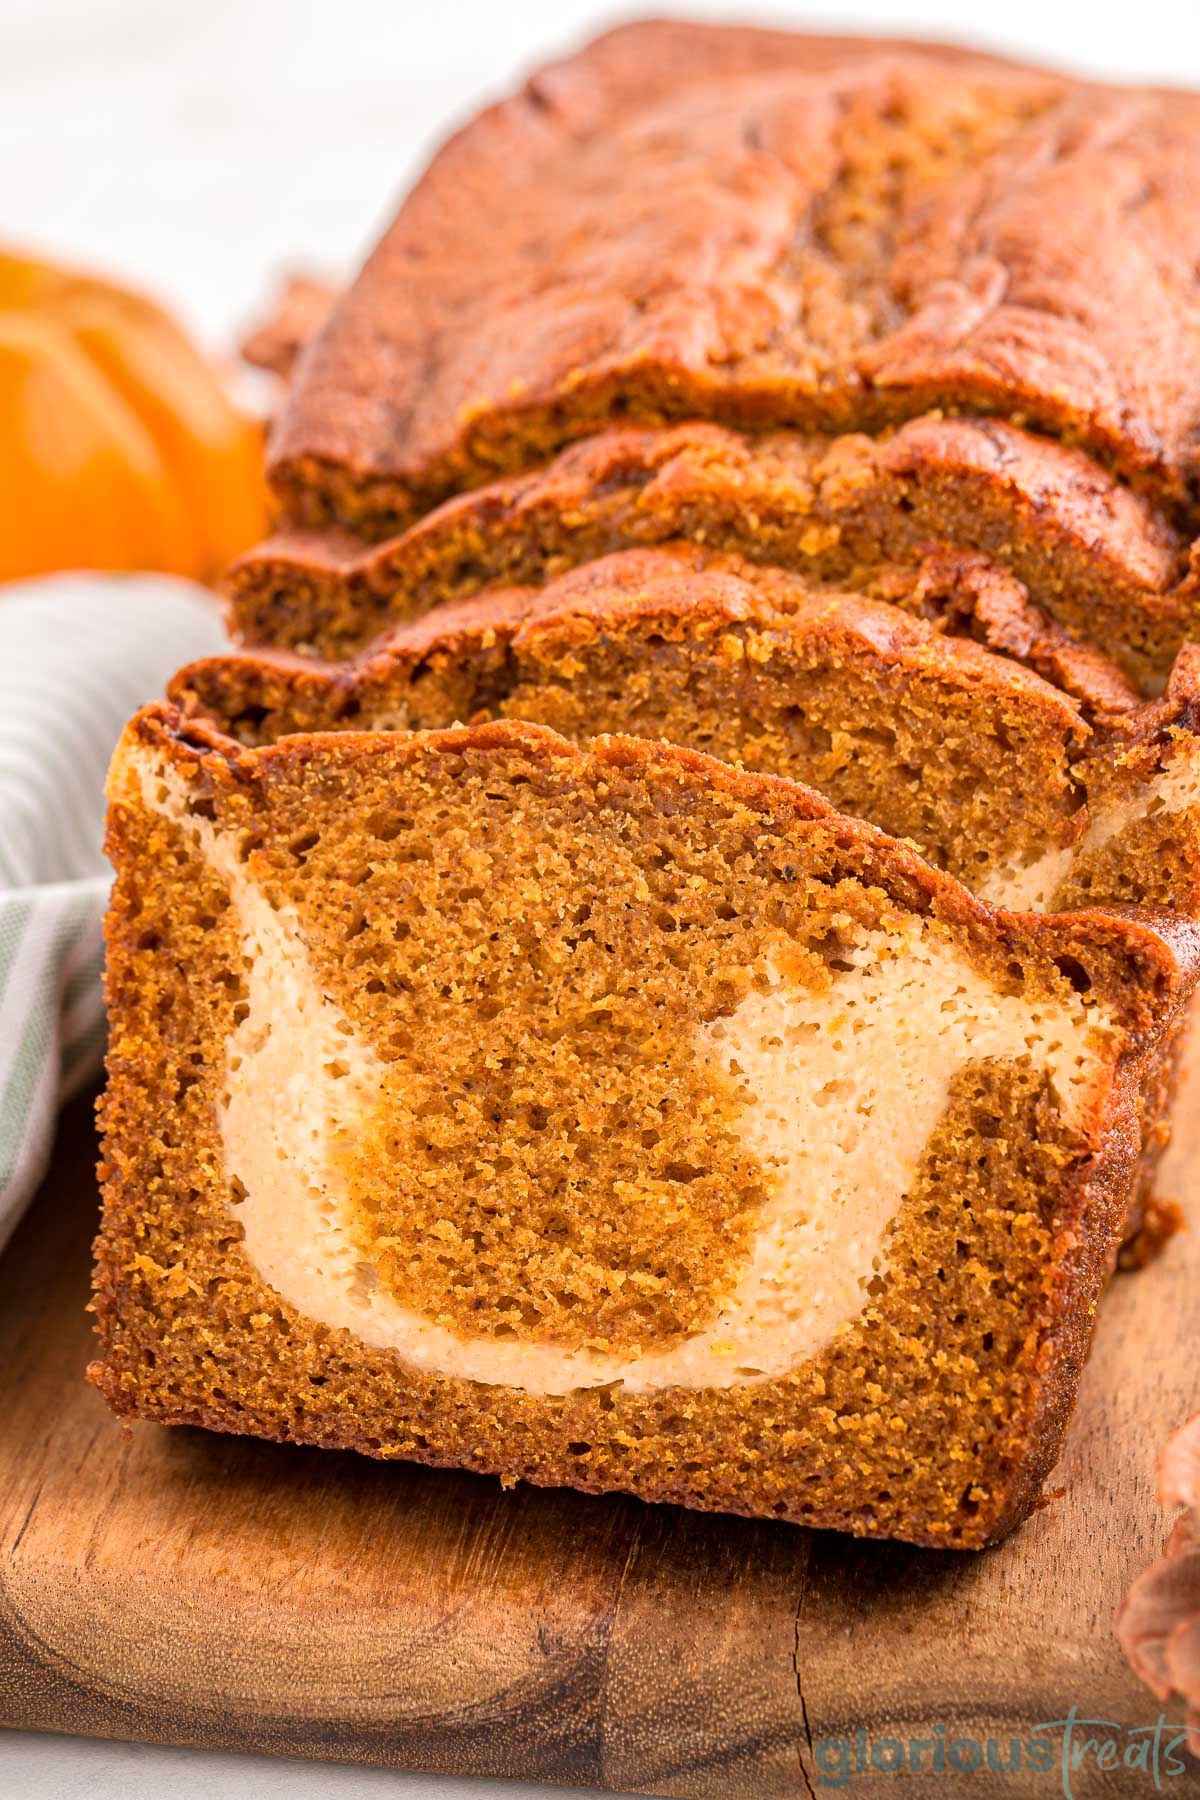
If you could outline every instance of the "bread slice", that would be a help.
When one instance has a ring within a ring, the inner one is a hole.
[[[272,445],[273,480],[291,520],[390,533],[451,493],[533,465],[606,424],[704,418],[742,430],[873,431],[937,410],[999,416],[1082,448],[1161,504],[1194,523],[1200,331],[1194,272],[1200,260],[1200,99],[1184,92],[1099,86],[963,55],[768,33],[650,25],[590,46],[482,113],[440,150],[302,364]]]
[[[1080,643],[1097,645],[1143,691],[1160,691],[1183,639],[1200,635],[1200,587],[1188,561],[1186,541],[1145,498],[1133,493],[1087,455],[1000,421],[935,416],[916,419],[880,436],[817,438],[775,432],[753,436],[696,420],[671,427],[612,427],[569,447],[543,467],[485,485],[444,503],[397,537],[373,545],[347,533],[291,529],[255,549],[233,566],[228,581],[232,632],[245,641],[344,657],[396,622],[497,582],[532,585],[613,550],[683,538],[864,592],[885,579],[890,564],[918,565],[934,546],[974,552],[1027,589],[1026,599]]]
[[[1163,700],[1145,703],[1101,657],[1071,643],[1024,603],[1016,581],[975,558],[943,557],[890,573],[888,602],[815,586],[780,570],[678,543],[615,553],[535,588],[494,591],[399,627],[353,661],[341,665],[259,652],[214,658],[186,669],[171,683],[171,698],[249,745],[311,730],[441,728],[462,721],[509,716],[545,724],[578,741],[605,731],[661,738],[812,785],[840,809],[913,841],[929,859],[995,903],[1036,910],[1115,901],[1169,905],[1200,916],[1200,652],[1182,651]],[[1054,681],[954,630],[1020,650]]]
[[[118,872],[108,928],[111,1034],[95,1302],[102,1352],[90,1375],[119,1414],[367,1452],[947,1546],[982,1546],[1025,1516],[1055,1458],[1144,1138],[1146,1108],[1196,972],[1196,930],[1182,921],[1119,913],[1024,919],[991,911],[910,851],[795,785],[642,739],[609,738],[583,751],[547,729],[506,722],[428,734],[310,733],[252,751],[153,706],[128,727],[111,770],[109,848]]]

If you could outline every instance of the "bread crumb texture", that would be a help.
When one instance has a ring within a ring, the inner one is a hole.
[[[605,739],[587,753],[540,728],[506,723],[432,734],[315,734],[251,752],[156,707],[134,721],[113,768],[110,849],[119,872],[109,927],[111,1036],[96,1299],[103,1350],[92,1376],[119,1412],[521,1476],[954,1546],[989,1542],[1025,1514],[1053,1460],[1142,1147],[1139,1107],[1156,1087],[1191,969],[1188,930],[1100,916],[1039,921],[996,916],[911,853],[794,786],[640,740]]]

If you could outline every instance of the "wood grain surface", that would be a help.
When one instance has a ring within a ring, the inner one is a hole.
[[[145,1425],[125,1433],[82,1379],[91,1344],[86,1306],[89,1238],[95,1222],[94,1146],[86,1107],[67,1113],[49,1180],[0,1267],[0,1722],[45,1730],[692,1796],[747,1797],[892,1791],[884,1774],[853,1771],[853,1745],[924,1738],[932,1747],[898,1783],[905,1796],[1062,1794],[1061,1773],[934,1773],[930,1759],[939,1736],[1008,1745],[1070,1709],[1129,1728],[1154,1723],[1161,1707],[1127,1670],[1110,1630],[1113,1611],[1129,1579],[1159,1550],[1167,1530],[1153,1498],[1157,1445],[1196,1403],[1196,1294],[1200,1289],[1200,1232],[1184,1233],[1149,1270],[1117,1279],[1106,1301],[1065,1458],[1051,1485],[1066,1490],[1000,1549],[978,1556],[938,1553],[523,1486],[506,1493],[492,1480]],[[1150,1772],[1101,1769],[1092,1753],[1070,1779],[1075,1800],[1156,1793]],[[1179,1139],[1165,1172],[1168,1190],[1181,1197],[1200,1155]],[[1200,1142],[1200,1083],[1182,1102],[1188,1132]],[[1161,1790],[1200,1794],[1200,1764]]]

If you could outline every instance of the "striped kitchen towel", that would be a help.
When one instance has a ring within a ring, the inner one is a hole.
[[[224,639],[217,605],[203,589],[169,577],[78,575],[0,587],[0,1248],[46,1169],[59,1103],[97,1074],[103,1045],[102,919],[111,877],[102,852],[104,782],[109,758],[124,723],[140,704],[161,694],[166,677],[184,661],[221,649]]]

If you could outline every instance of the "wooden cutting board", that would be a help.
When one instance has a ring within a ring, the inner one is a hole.
[[[84,1310],[96,1201],[89,1111],[78,1105],[65,1118],[55,1163],[35,1206],[0,1266],[0,1722],[54,1731],[692,1796],[736,1797],[881,1792],[879,1775],[864,1773],[833,1789],[844,1741],[968,1739],[1027,1740],[1033,1725],[1078,1712],[1129,1727],[1153,1722],[1161,1708],[1130,1674],[1111,1634],[1112,1612],[1131,1577],[1161,1549],[1167,1527],[1154,1502],[1156,1449],[1196,1403],[1200,1231],[1178,1238],[1149,1270],[1117,1279],[1107,1299],[1057,1485],[1066,1492],[1000,1548],[980,1556],[940,1553],[522,1486],[505,1494],[495,1481],[141,1424],[126,1435],[83,1379],[91,1332]],[[1063,1793],[1059,1774],[987,1775],[917,1773],[900,1783],[906,1798],[980,1792],[1012,1799]],[[1075,1800],[1155,1793],[1150,1774],[1100,1771],[1092,1754],[1071,1780]],[[1182,1142],[1172,1156],[1167,1192],[1200,1162]],[[1200,1793],[1198,1768],[1164,1792]],[[1200,1143],[1200,1094],[1182,1107]]]

